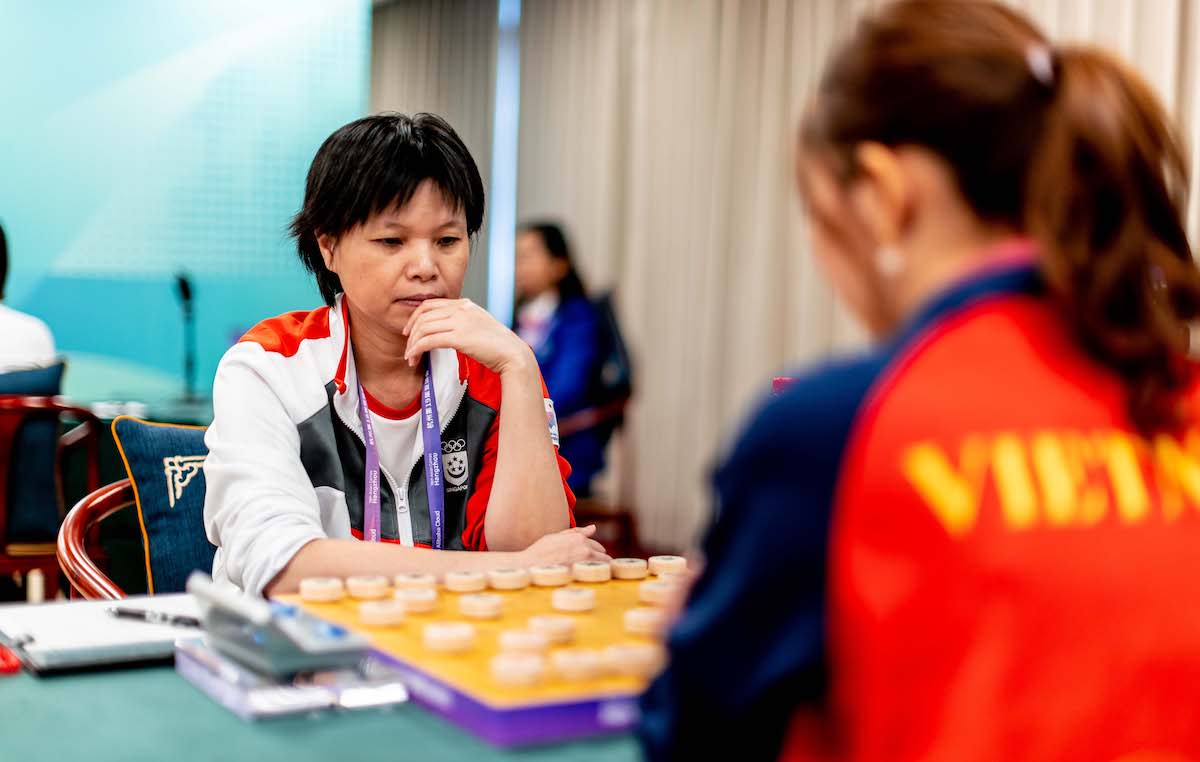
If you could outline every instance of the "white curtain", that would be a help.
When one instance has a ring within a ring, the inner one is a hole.
[[[586,0],[523,0],[521,131],[518,208],[521,219],[546,216],[563,220],[572,235],[581,269],[590,287],[615,288],[619,314],[637,360],[637,395],[624,442],[620,502],[636,507],[644,541],[659,547],[686,547],[709,514],[708,473],[721,444],[776,373],[858,339],[805,252],[805,235],[793,187],[793,142],[799,115],[834,38],[849,28],[861,4],[830,0],[639,0],[609,3]]]
[[[637,508],[645,540],[654,545],[681,548],[693,540],[710,513],[709,467],[774,374],[863,340],[839,309],[810,257],[793,183],[794,136],[799,117],[834,43],[851,30],[858,15],[881,3],[863,0],[523,0],[519,216],[561,218],[572,234],[583,274],[592,287],[615,287],[621,318],[638,359],[637,398],[627,434],[621,501]],[[1135,64],[1156,87],[1170,108],[1194,135],[1200,101],[1196,96],[1200,13],[1195,0],[1024,0],[1013,4],[1026,10],[1056,39],[1089,40],[1111,47]],[[1200,213],[1193,193],[1192,230]]]
[[[497,0],[399,0],[385,5],[377,5],[373,13],[370,112],[397,111],[405,113],[430,112],[444,117],[455,129],[473,155],[483,177],[485,189],[489,187],[497,28]],[[463,295],[485,304],[487,289],[487,216],[484,228],[476,239]]]

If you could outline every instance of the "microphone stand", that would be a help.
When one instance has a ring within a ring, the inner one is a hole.
[[[195,321],[193,305],[193,298],[189,276],[184,272],[180,272],[176,277],[176,284],[181,303],[184,335],[184,382],[185,386],[182,401],[186,403],[195,403],[198,399],[195,390],[195,369],[196,347]]]

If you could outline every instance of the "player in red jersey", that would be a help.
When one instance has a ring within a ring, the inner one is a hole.
[[[815,251],[840,294],[879,340],[870,354],[806,371],[756,415],[716,474],[719,512],[705,543],[707,565],[670,640],[672,663],[644,698],[643,741],[651,759],[818,757],[860,760],[1200,759],[1200,412],[1188,325],[1200,317],[1200,279],[1184,230],[1187,158],[1157,99],[1142,80],[1118,60],[1090,47],[1054,47],[1022,14],[985,0],[904,0],[869,16],[832,60],[803,129],[799,174],[812,224]]]

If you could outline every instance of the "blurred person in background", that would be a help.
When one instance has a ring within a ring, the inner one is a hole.
[[[560,422],[597,404],[597,391],[605,359],[603,317],[588,296],[574,264],[565,234],[558,225],[546,221],[524,224],[516,239],[515,280],[517,294],[516,331],[533,349]],[[590,497],[592,479],[604,468],[604,450],[607,438],[597,426],[562,435],[559,451],[572,467],[569,485],[577,497]]]
[[[9,261],[6,237],[3,228],[0,226],[0,373],[46,367],[54,364],[57,360],[53,336],[45,323],[36,317],[20,312],[2,303],[5,296],[5,288],[9,267]]]
[[[1183,225],[1188,162],[1177,134],[1149,86],[1124,63],[1093,47],[1055,47],[1021,13],[983,0],[902,0],[867,18],[831,61],[802,130],[798,172],[818,258],[837,291],[877,340],[870,353],[810,369],[754,415],[715,475],[718,513],[704,544],[707,563],[670,638],[671,663],[644,697],[641,738],[651,759],[685,759],[729,753],[740,759],[827,758],[864,760],[1195,759],[1200,755],[1200,596],[1200,397],[1188,326],[1200,316],[1200,279]]]

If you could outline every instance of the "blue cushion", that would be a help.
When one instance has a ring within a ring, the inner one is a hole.
[[[9,372],[0,374],[0,394],[13,394],[27,396],[55,396],[60,393],[61,383],[65,365],[61,361],[49,367]]]
[[[61,513],[56,483],[57,445],[60,427],[55,416],[34,414],[26,419],[17,431],[8,472],[18,478],[10,478],[7,499],[8,512],[7,537],[9,542],[49,542],[56,538],[61,519]],[[0,395],[55,396],[60,392],[64,363],[58,363],[48,367],[0,374]]]
[[[153,594],[184,591],[187,577],[194,570],[210,571],[216,549],[206,538],[203,521],[205,482],[202,464],[207,454],[203,427],[153,423],[122,415],[113,421],[112,430],[132,483],[145,546],[148,591]]]

